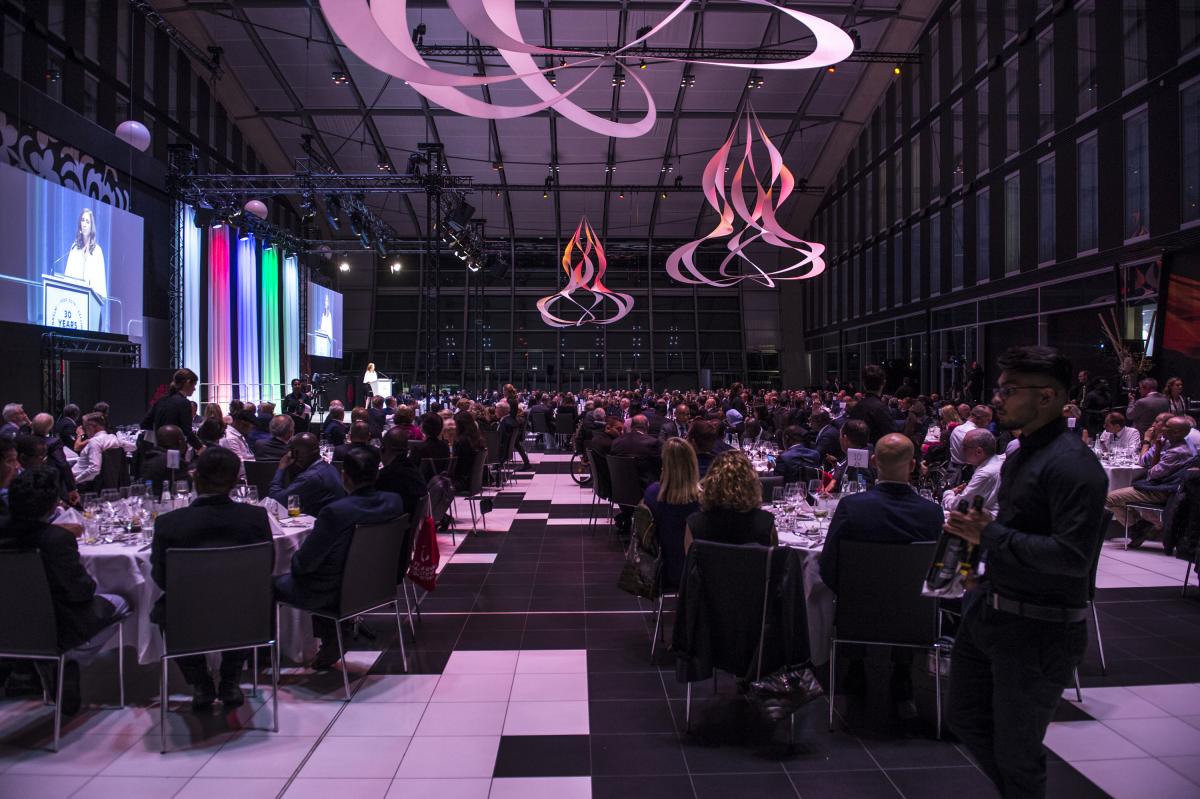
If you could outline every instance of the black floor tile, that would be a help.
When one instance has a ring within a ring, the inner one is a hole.
[[[973,765],[955,767],[933,768],[894,769],[887,771],[887,775],[906,797],[924,797],[934,793],[946,796],[969,796],[973,799],[1000,799],[1000,795],[991,781],[978,769]]]
[[[619,700],[593,701],[589,703],[589,728],[593,734],[639,733],[644,734],[671,734],[676,732],[676,726],[671,714],[671,708],[665,699],[648,699],[644,700]]]
[[[789,773],[837,771],[856,771],[877,769],[876,764],[861,742],[854,736],[844,732],[832,732],[822,729],[797,730],[795,741],[782,765]]]
[[[801,797],[819,797],[819,799],[899,799],[902,795],[896,789],[882,771],[837,771],[792,773],[791,778]],[[941,796],[932,785],[917,796],[922,797]]]
[[[570,736],[502,736],[493,777],[536,777],[587,776],[590,772],[590,757],[589,736],[574,735]]]
[[[542,630],[585,629],[586,623],[586,616],[581,613],[555,613],[535,612],[528,615],[526,630]],[[536,607],[534,611],[541,611],[542,607]]]
[[[1069,764],[1064,762],[1049,762],[1047,766],[1047,796],[1057,799],[1108,799],[1108,794],[1100,789],[1077,770]]]
[[[968,765],[970,761],[954,746],[946,742],[917,738],[906,738],[876,739],[863,739],[863,743],[882,768],[886,769]]]
[[[588,629],[587,645],[589,650],[596,649],[620,649],[645,652],[645,656],[649,659],[650,633],[643,626],[642,630],[631,629],[623,630],[600,630]]]
[[[630,699],[664,699],[665,695],[662,680],[657,672],[648,672],[644,673],[589,673],[588,683],[590,700]]]
[[[656,663],[651,662],[649,656],[649,640],[642,650],[618,649],[610,650],[588,649],[588,673],[635,672],[647,672],[656,674],[660,666],[669,666],[673,664],[673,656],[661,649],[656,655]]]
[[[686,776],[649,776],[644,775],[628,777],[592,776],[592,799],[685,799],[694,796],[691,780]]]
[[[772,746],[756,746],[731,740],[734,736],[724,736],[726,740],[718,744],[706,745],[699,740],[704,734],[693,717],[693,732],[684,737],[683,750],[689,771],[693,776],[701,774],[738,774],[769,773],[782,775],[784,770],[779,757],[785,750]]]
[[[693,774],[692,781],[697,799],[797,799],[798,795],[788,775],[782,773],[774,774],[700,775]]]
[[[483,632],[468,634],[464,633],[456,645],[456,649],[463,650],[483,650],[520,649],[523,634],[522,630],[496,630],[489,632]]]
[[[679,775],[686,774],[686,766],[680,745],[675,735],[591,735],[592,773],[596,775],[640,775],[644,774]]]
[[[586,635],[583,630],[527,630],[522,640],[522,649],[547,649],[551,650],[572,649],[585,649]]]

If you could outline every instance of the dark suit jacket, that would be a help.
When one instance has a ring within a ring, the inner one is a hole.
[[[269,496],[286,507],[289,496],[298,494],[302,513],[314,516],[318,515],[323,508],[332,502],[345,496],[345,491],[337,468],[319,458],[306,469],[293,477],[284,470],[277,470],[269,490]]]
[[[282,459],[283,455],[287,453],[289,447],[288,443],[272,436],[256,442],[251,446],[257,461],[278,461]]]
[[[819,466],[819,455],[816,451],[806,447],[801,444],[797,444],[782,452],[777,459],[773,473],[783,477],[786,483],[798,482],[803,479],[816,479],[815,469]]]
[[[377,409],[372,407],[368,409],[368,416],[367,420],[370,430],[370,434],[372,438],[381,438],[383,434],[387,416],[385,409]]]
[[[661,442],[657,437],[637,431],[632,431],[618,437],[613,441],[609,454],[615,456],[633,456],[636,460],[638,473],[643,489],[660,478],[661,470]]]
[[[856,404],[849,414],[849,418],[862,420],[867,423],[870,433],[870,443],[875,444],[882,436],[895,431],[895,423],[887,407],[879,397],[873,394],[869,394]]]
[[[840,432],[836,426],[831,423],[818,432],[814,443],[814,447],[820,455],[820,460],[823,465],[826,455],[833,455],[836,460],[842,460],[845,456],[840,447]]]
[[[376,455],[380,454],[377,448],[367,443],[352,443],[348,441],[347,442],[334,448],[332,455],[332,461],[344,461],[348,452],[355,447],[367,447],[376,450]]]
[[[1126,413],[1128,423],[1134,426],[1143,434],[1149,429],[1157,415],[1171,410],[1169,400],[1159,392],[1155,392],[1140,398],[1128,406]]]
[[[658,438],[667,420],[655,411],[646,411],[644,415],[646,416],[648,423],[649,431],[650,435]]]
[[[427,480],[448,468],[451,451],[447,443],[439,439],[427,439],[411,445],[409,449],[408,459],[420,472]]]
[[[0,549],[39,549],[48,581],[56,620],[58,646],[64,650],[73,648],[88,640],[106,626],[104,619],[112,609],[108,602],[96,596],[96,584],[82,565],[76,540],[73,534],[63,528],[42,522],[21,520],[11,522],[0,533]]]
[[[188,474],[186,467],[181,460],[181,466],[172,472],[167,466],[167,450],[157,446],[150,446],[136,450],[134,458],[134,476],[139,481],[151,481],[151,487],[155,498],[161,495],[164,481],[187,478]]]
[[[65,456],[64,445],[58,437],[51,435],[44,437],[47,449],[47,464],[53,466],[58,470],[60,485],[60,492],[64,495],[70,491],[75,490],[76,486],[72,469]]]
[[[75,443],[78,424],[75,420],[68,417],[64,416],[59,418],[56,423],[54,432],[63,443],[64,445],[73,447]]]
[[[397,458],[380,471],[376,484],[376,490],[398,494],[403,502],[403,512],[412,513],[416,512],[423,498],[428,492],[427,481],[423,479],[418,469],[403,458]]]
[[[357,525],[383,522],[403,515],[403,502],[397,494],[365,487],[332,503],[321,511],[311,533],[292,558],[291,572],[296,590],[307,608],[334,608],[339,600],[343,573],[353,531]]]
[[[324,422],[322,429],[322,435],[327,438],[329,444],[335,447],[345,443],[348,426],[346,424],[332,419],[329,419]]]
[[[156,520],[150,560],[154,582],[164,591],[164,596],[159,598],[151,612],[151,621],[162,624],[167,589],[165,563],[167,549],[243,546],[272,540],[272,533],[266,510],[258,506],[234,502],[227,496],[204,496],[196,499],[190,506],[167,513]]]
[[[823,581],[836,593],[836,583],[839,540],[849,540],[888,543],[910,543],[936,540],[943,526],[943,513],[940,505],[921,498],[910,486],[896,483],[881,483],[870,491],[844,497],[839,503],[831,521],[829,530],[819,562],[820,574]]]

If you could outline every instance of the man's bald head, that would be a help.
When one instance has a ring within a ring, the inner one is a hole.
[[[978,428],[968,432],[963,438],[963,457],[965,462],[973,466],[977,466],[991,458],[995,454],[997,446],[995,436],[984,428]]]
[[[296,435],[289,441],[289,449],[297,466],[302,470],[312,464],[320,455],[320,441],[313,433],[305,432]]]
[[[1183,442],[1191,431],[1192,427],[1191,423],[1186,417],[1180,416],[1173,416],[1167,420],[1164,429],[1164,433],[1168,440],[1177,445]]]
[[[157,446],[165,450],[183,450],[185,440],[182,432],[180,428],[174,425],[162,425],[155,430],[155,439]]]
[[[907,482],[912,470],[914,453],[912,441],[908,437],[898,433],[892,433],[884,436],[876,443],[873,457],[880,479],[899,482]]]
[[[31,424],[32,432],[36,435],[41,436],[45,436],[49,435],[54,425],[55,420],[53,416],[47,413],[39,413],[33,417]]]
[[[633,417],[630,422],[630,429],[645,433],[648,432],[649,426],[647,417],[643,415],[639,414]]]

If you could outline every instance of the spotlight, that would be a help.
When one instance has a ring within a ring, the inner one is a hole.
[[[332,231],[336,231],[340,229],[340,215],[341,209],[340,202],[337,197],[333,195],[328,195],[325,200],[326,218]]]
[[[504,169],[503,163],[498,160],[493,160],[491,166],[494,171],[500,171]]]
[[[501,196],[501,192],[500,191],[496,191],[495,193],[495,197],[498,198]]]
[[[668,173],[673,172],[673,164],[669,161],[660,168],[660,173]]]
[[[683,180],[683,176],[676,176],[674,182],[674,186],[677,191],[682,189]]]
[[[343,86],[350,83],[350,78],[347,73],[340,71],[333,71],[331,74],[331,80],[335,86]]]
[[[680,88],[691,88],[695,86],[696,80],[693,74],[685,72],[681,79]]]
[[[635,38],[637,39],[641,39],[647,36],[651,31],[653,27],[646,25],[638,29]]]
[[[893,70],[893,74],[897,76],[901,75],[902,70],[900,66],[899,65],[895,65]]]
[[[398,260],[390,265],[390,270],[391,274],[398,274],[402,269],[402,265]]]
[[[760,89],[764,87],[765,83],[765,79],[761,76],[753,73],[748,79],[747,88],[752,89]]]
[[[544,188],[543,199],[548,198],[549,192],[553,187],[553,180],[551,176],[547,176],[544,183]]]
[[[831,65],[827,67],[827,73],[832,74],[836,73],[836,67],[835,65]]]
[[[389,172],[393,169],[389,160],[381,159],[377,164],[377,169],[381,172]]]
[[[625,84],[625,77],[622,71],[618,71],[614,73],[612,80],[612,86],[617,87],[623,87]]]
[[[552,71],[547,73],[547,77],[548,81],[552,86],[556,86],[557,80],[555,73]]]
[[[339,270],[344,273],[349,272],[350,270],[350,265],[347,261],[342,261],[339,266]]]
[[[668,197],[666,190],[662,191],[660,195],[661,199],[666,200]]]
[[[645,70],[649,67],[648,66],[644,60],[640,60],[639,63],[639,69],[641,70]]]
[[[849,33],[854,49],[857,50],[861,49],[862,45],[861,37],[857,29],[851,29]]]
[[[54,69],[46,70],[45,78],[48,83],[56,83],[60,81],[62,77],[61,71]]]
[[[625,199],[625,194],[622,190],[619,194],[619,199]]]

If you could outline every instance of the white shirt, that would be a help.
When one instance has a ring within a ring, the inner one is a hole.
[[[978,466],[962,492],[957,494],[951,491],[946,491],[942,498],[943,507],[947,510],[953,510],[961,499],[972,503],[974,496],[982,496],[984,500],[983,510],[994,517],[998,511],[998,493],[1000,485],[1001,469],[1005,459],[998,455],[994,455],[986,461]]]
[[[376,371],[365,371],[362,381],[365,384],[374,384],[378,379]]]
[[[77,484],[93,480],[100,474],[102,453],[106,449],[123,447],[116,436],[102,430],[89,438],[80,452],[78,458],[72,467],[72,472]]]
[[[959,464],[965,463],[962,453],[963,441],[967,433],[978,428],[973,421],[968,420],[955,427],[951,432],[949,438],[949,443],[950,459],[952,463]]]
[[[97,244],[89,251],[72,246],[68,254],[65,270],[65,276],[82,281],[103,300],[107,297],[107,276],[104,257],[101,247]]]
[[[231,425],[226,428],[225,433],[218,446],[231,450],[243,461],[255,461],[255,457],[242,434]]]
[[[1100,446],[1103,451],[1112,452],[1117,450],[1138,449],[1142,439],[1141,435],[1135,427],[1125,425],[1116,436],[1105,430],[1099,437]]]

